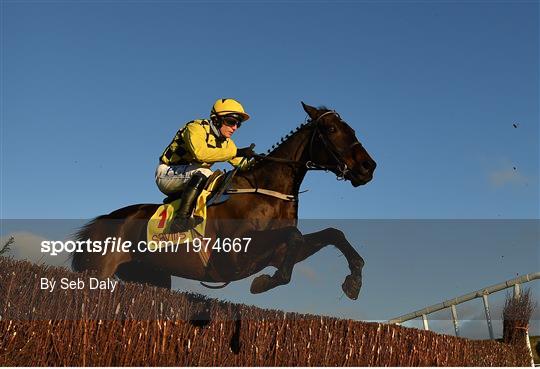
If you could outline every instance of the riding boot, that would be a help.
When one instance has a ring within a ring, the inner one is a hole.
[[[195,202],[205,185],[207,178],[203,175],[196,172],[185,186],[183,191],[178,210],[176,212],[175,217],[171,224],[170,229],[171,233],[184,232],[195,227],[203,221],[203,218],[198,216],[191,216],[195,205]]]

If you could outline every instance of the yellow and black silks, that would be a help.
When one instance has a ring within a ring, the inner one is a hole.
[[[160,157],[160,162],[169,165],[177,165],[200,164],[209,168],[214,162],[228,162],[234,166],[238,166],[242,158],[236,156],[237,148],[233,140],[229,138],[219,138],[213,133],[208,120],[195,120],[186,124],[183,128],[178,131],[170,144],[169,144]]]

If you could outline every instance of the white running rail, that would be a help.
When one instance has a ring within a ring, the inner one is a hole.
[[[400,324],[416,318],[422,317],[424,329],[429,330],[428,320],[427,315],[447,308],[451,308],[452,317],[456,336],[459,336],[459,322],[458,320],[456,306],[462,303],[481,297],[483,301],[485,314],[491,340],[494,339],[493,329],[490,314],[488,300],[488,295],[492,293],[513,287],[514,297],[520,294],[522,284],[535,280],[540,279],[540,272],[535,272],[494,285],[470,293],[465,295],[448,300],[438,304],[432,305],[416,311],[389,320],[388,323],[393,324]]]

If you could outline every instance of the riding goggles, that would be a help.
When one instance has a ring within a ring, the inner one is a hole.
[[[227,126],[232,127],[236,125],[238,127],[236,128],[240,128],[242,124],[242,120],[243,120],[241,116],[235,114],[231,114],[221,118],[221,122]]]

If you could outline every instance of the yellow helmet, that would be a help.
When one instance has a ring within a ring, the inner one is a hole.
[[[211,116],[224,116],[230,114],[236,114],[242,117],[242,121],[247,121],[250,117],[244,110],[243,106],[237,101],[233,99],[229,98],[225,98],[223,99],[218,99],[214,104],[211,111]]]

